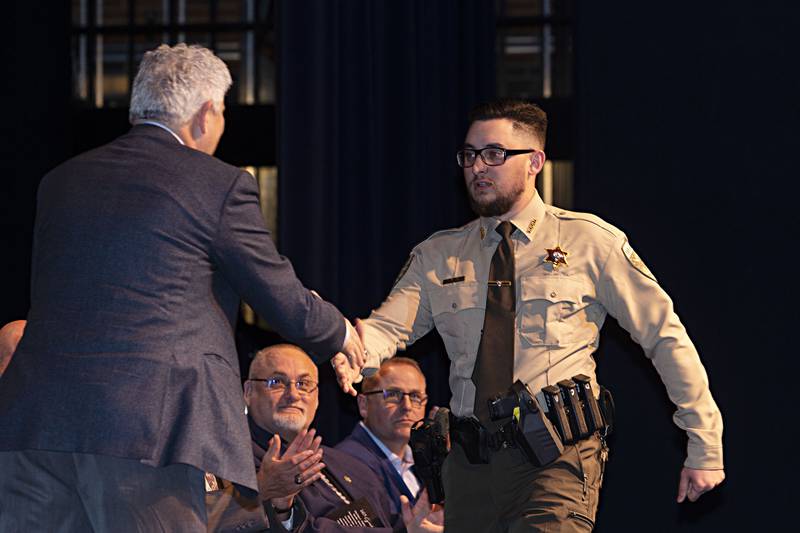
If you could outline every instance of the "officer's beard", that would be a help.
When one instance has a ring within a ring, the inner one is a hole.
[[[525,191],[524,181],[521,180],[515,183],[513,188],[507,194],[502,194],[495,187],[495,197],[491,200],[477,200],[473,195],[473,190],[471,186],[468,187],[468,195],[470,205],[474,212],[480,216],[489,217],[499,217],[509,212],[514,205]]]

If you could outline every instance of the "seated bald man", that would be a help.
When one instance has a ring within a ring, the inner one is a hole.
[[[412,424],[424,418],[427,401],[425,378],[417,362],[410,358],[398,356],[382,362],[377,373],[364,379],[357,400],[362,421],[358,423],[350,435],[335,448],[360,459],[381,479],[392,503],[391,512],[393,517],[400,516],[402,507],[400,496],[405,495],[413,504],[423,484],[412,469],[414,462],[409,442]]]
[[[9,322],[0,329],[0,375],[1,377],[9,364],[19,342],[23,335],[26,323],[25,319]]]
[[[209,531],[242,531],[301,532],[389,532],[403,529],[403,521],[393,525],[390,519],[390,505],[381,481],[361,461],[337,450],[321,445],[321,440],[310,427],[318,407],[318,372],[316,366],[304,351],[293,345],[281,344],[266,348],[257,353],[251,365],[244,392],[259,487],[258,501],[245,498],[224,480],[213,479],[208,483],[207,504]],[[408,517],[408,531],[415,533],[431,531],[424,511],[427,501],[422,497]]]

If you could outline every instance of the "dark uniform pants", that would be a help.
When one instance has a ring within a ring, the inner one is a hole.
[[[145,465],[136,460],[98,455],[28,450],[24,451],[0,452],[0,531],[5,533],[62,532],[147,532],[206,532],[204,473],[190,465],[178,464],[158,468]]]
[[[593,529],[603,471],[601,439],[595,436],[567,447],[559,459],[544,467],[535,467],[517,447],[491,452],[489,464],[470,464],[459,444],[454,444],[443,466],[443,480],[445,492],[445,531],[461,533],[587,532]]]

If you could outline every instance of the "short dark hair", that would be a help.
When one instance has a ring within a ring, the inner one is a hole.
[[[476,121],[481,121],[497,119],[507,119],[511,121],[516,129],[520,129],[536,137],[541,143],[541,148],[544,148],[546,138],[547,120],[547,115],[537,104],[518,99],[500,99],[476,105],[471,111],[469,115],[470,124]]]
[[[381,376],[385,374],[387,369],[394,366],[407,366],[412,367],[425,379],[424,375],[418,363],[413,359],[402,356],[397,356],[384,360],[381,364],[377,372],[371,376],[364,378],[361,386],[361,390],[372,390],[379,386]]]

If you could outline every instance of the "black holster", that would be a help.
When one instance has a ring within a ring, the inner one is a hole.
[[[489,457],[487,439],[487,431],[483,427],[476,419],[469,417],[457,417],[451,413],[450,418],[450,432],[451,444],[455,443],[461,446],[468,460],[472,464],[488,464]]]

